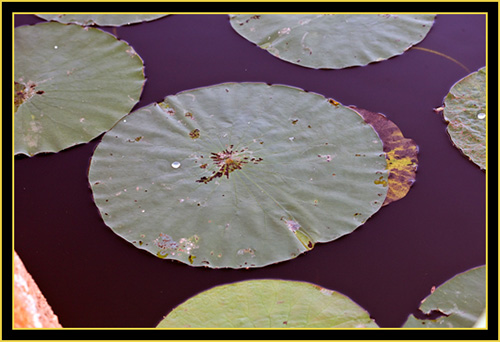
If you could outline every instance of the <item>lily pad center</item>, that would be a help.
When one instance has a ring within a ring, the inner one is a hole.
[[[197,182],[206,184],[213,180],[216,178],[227,176],[225,177],[229,180],[229,174],[234,171],[241,169],[243,165],[251,162],[257,164],[264,159],[260,158],[251,157],[246,153],[249,148],[244,148],[240,150],[234,150],[234,145],[230,145],[227,149],[217,153],[211,153],[211,158],[217,170],[213,172],[211,176],[207,177],[205,176],[196,181]],[[204,164],[199,167],[206,168],[208,164]]]
[[[23,103],[27,101],[31,98],[36,95],[40,95],[44,94],[44,90],[36,90],[37,84],[29,80],[26,84],[17,82],[14,82],[15,95],[14,96],[15,111],[17,112],[18,107]]]

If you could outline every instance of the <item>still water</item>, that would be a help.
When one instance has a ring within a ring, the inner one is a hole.
[[[335,99],[341,103],[383,113],[419,145],[417,180],[406,197],[383,208],[352,234],[330,243],[316,245],[314,249],[292,260],[262,268],[245,270],[193,268],[181,263],[160,259],[136,248],[117,236],[105,226],[94,203],[87,179],[90,158],[101,137],[90,142],[59,153],[15,158],[15,248],[47,299],[64,327],[153,327],[173,308],[192,296],[214,286],[242,280],[267,278],[306,281],[343,293],[367,310],[381,327],[399,327],[429,293],[431,288],[472,267],[485,264],[485,202],[486,175],[451,145],[442,117],[434,112],[454,83],[466,75],[484,66],[486,62],[485,15],[438,15],[430,33],[417,47],[387,61],[341,70],[312,70],[281,61],[242,38],[231,29],[227,15],[172,15],[155,21],[118,28],[103,28],[131,44],[145,62],[146,84],[138,108],[184,90],[226,82],[254,81],[294,86]],[[16,26],[44,21],[31,15],[17,15]]]

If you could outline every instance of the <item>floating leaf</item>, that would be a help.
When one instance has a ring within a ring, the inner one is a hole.
[[[482,169],[486,169],[486,68],[484,67],[475,72],[470,74],[454,84],[450,91],[444,100],[444,106],[442,109],[444,118],[448,123],[447,130],[454,145],[464,153],[470,160],[476,164]]]
[[[98,29],[57,23],[43,23],[32,26],[22,26],[15,29],[15,140],[15,153],[33,155],[42,152],[56,152],[77,144],[88,142],[113,126],[118,120],[129,112],[138,101],[145,81],[142,60],[128,44]]]
[[[472,328],[481,317],[486,306],[486,266],[477,267],[457,275],[438,287],[432,290],[430,295],[422,301],[421,310],[426,314],[437,311],[444,315],[434,320],[424,320],[418,319],[411,315],[403,327],[408,328]]]
[[[160,322],[157,328],[378,328],[377,324],[370,318],[367,312],[347,297],[337,292],[309,283],[294,281],[272,280],[251,280],[215,287],[199,294],[189,299],[177,307]]]
[[[356,14],[310,15],[273,15],[230,15],[230,21],[233,29],[242,36],[280,59],[306,67],[317,68],[339,69],[354,66],[360,66],[379,61],[401,54],[408,48],[424,39],[426,35],[432,27],[435,15],[429,14],[395,15]]]
[[[260,83],[228,83],[188,91],[166,97],[164,102],[142,108],[132,113],[105,134],[91,161],[89,179],[96,203],[106,224],[127,241],[161,258],[176,259],[193,266],[226,267],[258,267],[290,259],[313,248],[315,243],[332,241],[353,231],[380,209],[387,193],[387,164],[381,141],[371,126],[356,112],[339,104],[333,104],[323,96],[287,86],[271,86]]]
[[[46,20],[50,20],[65,23],[72,23],[87,26],[95,25],[102,26],[119,26],[142,22],[145,21],[151,21],[166,16],[166,14],[38,14],[36,15]]]
[[[408,193],[416,178],[416,173],[418,165],[418,145],[411,139],[405,138],[399,128],[383,114],[373,112],[353,106],[348,107],[359,113],[369,124],[373,126],[383,143],[383,148],[386,155],[389,170],[388,185],[388,193],[383,205],[387,205],[404,197]]]

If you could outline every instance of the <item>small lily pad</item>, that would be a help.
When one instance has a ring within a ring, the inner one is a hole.
[[[486,68],[484,67],[456,82],[444,100],[443,115],[445,120],[448,122],[447,131],[454,145],[464,153],[468,158],[482,169],[486,170],[486,115],[487,111],[486,104]]]
[[[443,315],[433,320],[417,319],[412,314],[402,328],[472,328],[480,319],[483,315],[484,310],[486,306],[486,266],[480,266],[459,274],[438,287],[431,290],[431,294],[423,300],[420,309],[426,314],[437,311]]]
[[[376,113],[353,106],[349,106],[363,117],[365,121],[372,125],[382,140],[387,159],[389,172],[388,185],[388,192],[383,205],[387,205],[406,196],[416,179],[416,173],[418,166],[418,146],[414,140],[404,137],[402,132],[394,123],[381,113]]]
[[[44,23],[31,26],[22,26],[15,29],[15,95],[14,99],[15,109],[14,121],[15,125],[15,154],[25,154],[31,156],[43,152],[57,152],[80,143],[86,143],[109,129],[122,117],[127,114],[139,100],[145,80],[142,60],[130,45],[99,29],[56,23]]]
[[[379,61],[401,54],[407,49],[423,40],[433,25],[435,14],[425,14],[394,15],[386,14],[348,14],[280,15],[273,14],[269,15],[230,15],[230,21],[233,29],[242,36],[277,57],[288,62],[311,68],[339,69],[354,66],[360,66]]]
[[[92,158],[89,177],[95,201],[106,224],[116,233],[140,249],[144,249],[161,258],[179,260],[193,266],[244,268],[259,267],[290,259],[312,249],[316,243],[332,241],[352,232],[382,207],[387,193],[387,164],[381,140],[371,125],[367,124],[358,113],[332,100],[297,88],[259,83],[227,83],[187,91],[166,97],[163,102],[142,108],[128,115],[104,135]]]
[[[151,21],[166,16],[166,14],[37,14],[39,17],[49,21],[56,21],[62,23],[72,23],[87,26],[97,25],[98,26],[120,26],[143,22],[144,21]]]
[[[198,294],[175,308],[158,324],[157,328],[378,328],[377,324],[372,320],[366,311],[343,294],[309,283],[295,281],[267,280],[246,281],[219,286]]]

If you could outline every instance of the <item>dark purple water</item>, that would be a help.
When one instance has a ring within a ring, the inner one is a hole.
[[[400,327],[432,288],[460,272],[485,263],[485,195],[485,173],[453,147],[446,133],[443,118],[432,110],[439,106],[452,85],[461,78],[485,65],[485,15],[439,15],[428,36],[417,46],[449,56],[463,64],[466,68],[440,55],[419,49],[412,49],[400,56],[368,66],[336,70],[312,70],[281,61],[242,38],[231,29],[227,15],[172,15],[156,21],[107,30],[131,44],[144,61],[147,82],[138,108],[183,90],[225,82],[253,81],[291,85],[331,97],[344,104],[381,112],[398,125],[406,137],[414,139],[420,147],[417,181],[405,198],[382,209],[354,233],[328,244],[319,244],[311,251],[293,260],[258,269],[241,270],[193,268],[181,263],[158,259],[121,239],[105,226],[94,204],[87,180],[89,161],[100,139],[54,154],[15,158],[15,248],[47,299],[64,327],[153,327],[173,308],[192,296],[214,286],[242,280],[266,278],[307,281],[345,294],[367,310],[381,327]],[[15,20],[16,26],[44,21],[32,15],[18,15]]]

